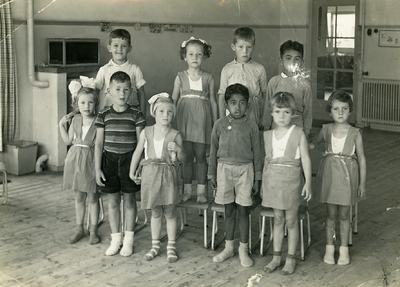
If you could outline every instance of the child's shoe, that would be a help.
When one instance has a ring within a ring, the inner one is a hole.
[[[67,241],[69,244],[73,244],[77,242],[83,237],[84,237],[85,232],[84,231],[83,225],[78,225],[74,234],[74,235],[67,239]]]
[[[334,255],[335,248],[334,245],[326,245],[326,251],[323,259],[325,263],[330,264],[335,264]]]
[[[269,273],[273,272],[276,268],[280,267],[282,263],[281,258],[281,252],[279,251],[275,251],[277,252],[274,252],[272,261],[267,265],[264,267],[264,271],[267,273]]]
[[[249,256],[249,244],[247,243],[238,242],[240,243],[238,252],[239,254],[239,258],[243,267],[250,267],[253,265],[253,261],[252,260]]]
[[[181,198],[181,203],[184,203],[190,199],[192,192],[192,184],[184,184],[184,190],[183,194]]]
[[[200,185],[200,183],[197,187],[197,203],[206,203],[207,201],[207,199],[205,195],[205,191],[206,185]]]
[[[175,244],[175,240],[170,240],[168,241],[167,250],[167,260],[169,263],[173,263],[177,261],[179,259],[176,252]]]
[[[117,254],[121,246],[122,240],[122,234],[120,233],[115,233],[111,234],[111,236],[112,239],[109,248],[106,250],[105,255],[110,256]]]
[[[124,237],[123,244],[122,248],[120,252],[120,255],[125,256],[130,256],[133,252],[133,248],[134,232],[132,231],[125,231],[125,235]]]
[[[286,261],[284,266],[281,272],[282,275],[288,275],[293,274],[296,266],[296,260],[294,255],[287,254]]]
[[[226,244],[224,250],[219,254],[213,257],[213,262],[221,263],[222,262],[229,258],[234,256],[235,255],[234,248],[234,240],[225,240]]]
[[[98,226],[96,225],[90,225],[89,231],[90,233],[89,244],[94,245],[92,244],[96,244],[100,242],[100,238],[98,234]]]
[[[339,254],[338,265],[348,265],[350,262],[349,250],[348,247],[340,246],[339,250]]]

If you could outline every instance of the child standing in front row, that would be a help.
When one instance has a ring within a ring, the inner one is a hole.
[[[188,63],[188,69],[178,73],[174,83],[174,89],[172,94],[172,98],[177,104],[177,119],[178,129],[181,133],[183,137],[183,146],[187,155],[183,167],[184,191],[181,202],[185,202],[191,197],[192,187],[193,159],[196,158],[198,183],[197,190],[197,202],[202,203],[207,202],[205,191],[207,179],[207,173],[206,150],[211,141],[211,131],[213,122],[217,120],[217,105],[214,92],[214,80],[212,75],[201,69],[202,62],[207,58],[209,58],[211,53],[211,47],[205,40],[192,37],[181,44],[180,51],[180,58]]]
[[[350,228],[350,206],[354,205],[361,197],[365,197],[366,169],[366,161],[364,153],[362,138],[359,129],[352,127],[348,122],[348,118],[353,108],[353,103],[350,95],[340,90],[332,93],[328,100],[326,111],[330,114],[334,121],[334,123],[324,125],[317,137],[309,145],[310,149],[314,148],[323,140],[325,143],[325,154],[320,164],[316,180],[316,198],[319,202],[326,203],[327,208],[326,229],[327,244],[324,258],[324,262],[328,264],[335,264],[333,239],[335,236],[335,224],[337,216],[339,213],[340,225],[340,234],[341,244],[339,250],[339,258],[337,262],[338,265],[346,265],[350,263],[350,258],[348,250],[348,244]]]
[[[107,255],[114,255],[118,253],[122,242],[122,235],[120,232],[120,213],[121,191],[123,195],[125,222],[125,235],[123,241],[123,246],[120,252],[121,256],[130,256],[133,251],[133,242],[135,222],[137,211],[135,193],[139,191],[140,187],[130,179],[129,174],[130,163],[132,156],[137,144],[137,136],[142,130],[146,124],[143,114],[138,110],[132,107],[128,103],[128,99],[131,93],[131,84],[129,75],[121,71],[113,74],[110,79],[109,93],[114,104],[98,113],[95,124],[97,131],[95,150],[95,160],[96,182],[101,191],[108,194],[108,206],[112,240],[110,246],[105,253]]]
[[[179,132],[171,128],[171,122],[175,114],[176,109],[173,100],[165,93],[155,95],[149,99],[150,109],[151,114],[155,119],[155,125],[146,128],[141,132],[138,144],[132,158],[130,170],[130,178],[135,181],[138,181],[141,175],[141,197],[142,209],[152,209],[151,229],[152,241],[152,249],[143,257],[148,261],[154,259],[160,252],[160,246],[162,215],[165,214],[168,238],[167,255],[167,261],[171,263],[177,261],[178,257],[175,250],[176,231],[177,227],[176,216],[176,204],[180,202],[180,192],[178,188],[177,168],[180,162],[183,162],[185,158],[185,152],[182,146],[182,137]],[[144,159],[140,163],[141,168],[138,168],[139,162],[142,156],[143,150],[145,151]]]
[[[128,104],[138,109],[145,115],[146,113],[146,99],[144,87],[146,82],[143,78],[142,70],[136,65],[132,63],[128,60],[128,55],[132,50],[130,33],[126,30],[122,29],[117,29],[110,32],[109,39],[108,51],[112,54],[112,58],[109,62],[99,69],[95,82],[97,91],[104,90],[105,98],[102,102],[101,108],[111,105],[113,102],[111,98],[112,97],[108,91],[111,76],[117,71],[121,71],[125,72],[129,75],[132,87],[131,94],[128,99]]]
[[[74,81],[69,86],[72,96],[72,104],[74,108],[78,108],[80,113],[73,116],[69,131],[67,131],[67,124],[70,120],[68,115],[63,117],[59,123],[59,127],[62,139],[66,145],[72,145],[68,152],[65,162],[63,181],[63,189],[72,189],[75,193],[75,209],[77,229],[74,235],[67,240],[68,243],[73,244],[79,241],[85,234],[83,226],[86,207],[86,198],[88,199],[90,210],[90,225],[89,230],[90,234],[89,243],[94,244],[98,243],[100,239],[97,232],[99,211],[98,193],[96,191],[96,187],[95,174],[93,169],[94,163],[94,146],[96,135],[96,130],[94,126],[94,122],[96,114],[94,109],[99,102],[98,95],[94,89],[89,87],[83,87],[78,81]],[[78,86],[77,91],[71,91]]]
[[[208,172],[208,178],[210,179],[212,187],[217,189],[215,200],[216,204],[223,204],[225,208],[226,242],[225,249],[219,254],[213,258],[213,262],[222,262],[227,259],[234,256],[234,239],[236,220],[236,212],[238,212],[240,237],[239,256],[242,267],[251,267],[253,262],[248,253],[249,223],[249,207],[253,204],[252,197],[252,191],[254,188],[254,194],[259,194],[262,168],[262,158],[260,152],[260,144],[259,129],[256,123],[248,118],[245,114],[249,103],[249,92],[247,88],[240,84],[235,84],[230,86],[226,89],[225,96],[226,107],[231,114],[218,120],[215,124],[212,133],[212,140],[210,154],[210,162]]]
[[[241,84],[248,88],[250,96],[248,108],[246,114],[248,119],[256,122],[261,131],[263,128],[261,122],[263,103],[266,97],[267,85],[267,76],[264,66],[251,59],[255,44],[255,33],[250,27],[242,27],[235,30],[233,40],[231,47],[235,54],[236,58],[231,62],[225,65],[221,72],[220,87],[218,91],[218,96],[219,118],[225,117],[226,113],[225,102],[225,92],[228,86],[237,83]]]
[[[271,79],[268,84],[266,98],[264,106],[262,124],[265,130],[273,129],[275,125],[272,120],[270,102],[272,98],[276,93],[281,91],[290,93],[295,98],[295,110],[292,119],[292,124],[302,127],[307,137],[308,136],[312,127],[312,93],[310,84],[302,70],[304,51],[303,45],[298,42],[289,40],[280,45],[280,62],[283,67],[283,73],[272,78]]]
[[[286,262],[281,272],[284,275],[293,274],[296,264],[295,255],[299,238],[298,215],[298,210],[303,196],[305,200],[309,201],[312,195],[311,186],[311,163],[308,151],[307,139],[301,128],[292,124],[292,117],[296,111],[295,101],[292,95],[286,92],[278,92],[272,98],[270,104],[275,125],[275,129],[264,132],[265,153],[266,155],[263,173],[262,188],[262,206],[273,208],[274,215],[273,240],[274,255],[272,261],[263,269],[268,273],[273,271],[282,264],[281,256],[285,225],[288,231],[288,253],[286,258]],[[304,172],[305,182],[303,186],[303,178],[302,167]]]

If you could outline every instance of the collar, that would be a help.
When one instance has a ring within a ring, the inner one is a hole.
[[[289,78],[289,76],[288,76],[283,72],[281,72],[281,77],[284,78]],[[300,75],[301,74],[297,74],[292,77],[291,78],[295,79],[299,77]]]
[[[244,65],[248,64],[252,64],[253,62],[251,57],[248,62],[244,63],[244,64],[237,61],[237,58],[236,58],[232,61],[236,64]]]
[[[230,114],[228,115],[227,116],[228,120],[230,124],[234,121],[237,122],[245,122],[247,120],[247,116],[245,115],[239,119],[237,119],[233,118]]]
[[[109,66],[122,67],[129,65],[129,60],[128,60],[121,65],[116,64],[111,58],[110,61],[108,63]]]

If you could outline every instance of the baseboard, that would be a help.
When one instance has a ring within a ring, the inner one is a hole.
[[[373,129],[387,131],[396,132],[400,132],[400,126],[380,125],[382,124],[370,124],[370,127]]]

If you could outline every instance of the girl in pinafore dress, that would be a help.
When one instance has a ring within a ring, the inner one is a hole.
[[[263,269],[268,273],[273,271],[282,264],[281,255],[285,224],[288,230],[288,253],[286,258],[286,262],[281,272],[284,275],[293,274],[296,265],[295,256],[299,237],[298,216],[298,209],[303,198],[308,201],[310,200],[312,195],[311,186],[311,163],[308,151],[306,136],[301,128],[291,124],[292,117],[296,109],[294,97],[289,93],[285,92],[278,92],[272,98],[270,104],[273,119],[276,125],[274,129],[264,132],[265,153],[266,153],[262,184],[262,206],[273,208],[274,214],[273,241],[274,253],[272,261]],[[301,165],[304,172],[304,178],[302,172]]]
[[[75,193],[75,209],[77,229],[74,235],[66,240],[68,243],[73,244],[80,240],[85,234],[83,226],[86,207],[85,201],[87,197],[90,207],[90,225],[89,230],[90,234],[89,243],[94,245],[100,241],[97,230],[99,211],[98,193],[96,191],[96,186],[94,166],[94,148],[96,133],[96,129],[94,126],[95,112],[95,108],[99,101],[96,91],[88,86],[94,87],[94,81],[85,77],[81,77],[82,84],[77,81],[72,81],[69,86],[72,96],[73,107],[78,108],[80,113],[74,115],[71,122],[71,114],[63,117],[59,123],[59,129],[63,140],[66,145],[72,145],[68,152],[65,162],[63,181],[63,188],[67,190],[73,190]],[[67,130],[67,123],[72,122],[68,131]]]
[[[346,265],[350,263],[350,258],[348,250],[348,244],[350,228],[350,207],[365,196],[366,168],[366,162],[363,148],[362,137],[359,129],[352,127],[347,121],[353,107],[353,103],[350,95],[340,90],[333,93],[328,100],[326,110],[336,122],[324,125],[317,137],[309,145],[310,149],[315,148],[321,140],[325,142],[325,153],[321,161],[315,182],[316,188],[316,198],[319,202],[326,203],[327,207],[326,232],[327,239],[326,252],[324,258],[324,262],[328,264],[335,264],[333,239],[335,235],[335,224],[337,215],[339,213],[341,242],[339,253],[338,265]]]
[[[192,37],[181,44],[180,51],[180,58],[188,63],[188,69],[178,73],[174,83],[174,89],[172,94],[172,98],[177,104],[177,126],[183,137],[183,146],[186,152],[187,156],[183,166],[183,173],[184,191],[181,202],[185,202],[191,197],[192,189],[193,163],[195,157],[197,165],[197,202],[202,203],[207,202],[206,193],[207,170],[206,153],[206,148],[211,142],[211,134],[213,122],[217,121],[217,106],[214,89],[214,80],[211,74],[206,72],[201,69],[201,64],[205,59],[210,57],[211,51],[211,47],[205,40]]]
[[[147,260],[153,260],[160,252],[160,243],[162,216],[164,212],[166,220],[168,238],[167,253],[167,261],[171,263],[177,261],[178,257],[175,250],[176,230],[177,226],[176,217],[176,204],[180,202],[180,193],[178,187],[178,181],[177,172],[179,163],[184,161],[186,155],[182,145],[183,140],[179,132],[171,128],[171,122],[175,114],[175,105],[172,99],[165,93],[155,95],[149,99],[150,108],[150,112],[156,121],[155,125],[147,127],[141,132],[138,144],[133,155],[130,170],[130,177],[137,183],[141,182],[141,204],[143,209],[152,209],[151,227],[152,241],[152,249],[143,257]],[[140,162],[142,155],[144,149],[145,155],[144,159]]]

